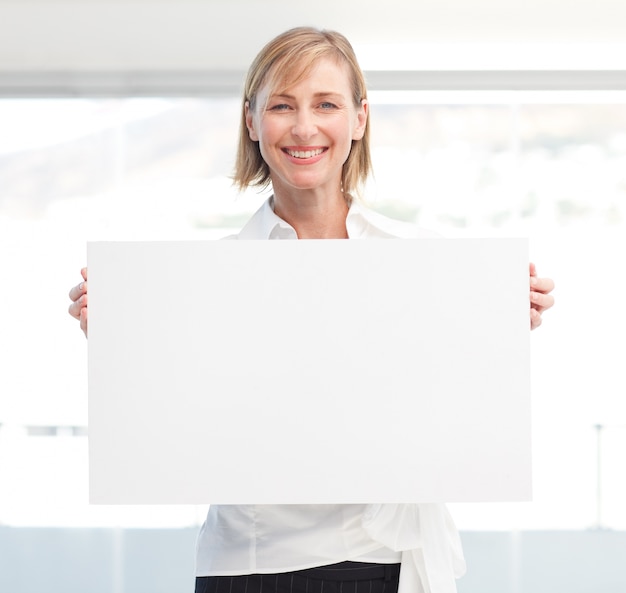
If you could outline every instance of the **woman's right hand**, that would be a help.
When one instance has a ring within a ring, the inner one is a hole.
[[[87,338],[88,330],[87,303],[87,268],[81,269],[81,274],[83,278],[82,282],[72,288],[69,292],[69,297],[72,301],[72,302],[68,309],[69,314],[80,322],[80,327]]]

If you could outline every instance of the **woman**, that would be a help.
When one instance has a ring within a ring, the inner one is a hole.
[[[429,233],[383,217],[360,206],[353,197],[370,173],[368,104],[364,78],[349,42],[338,33],[299,27],[276,37],[262,49],[250,68],[245,87],[235,181],[240,190],[252,185],[272,185],[273,195],[233,239],[318,239],[420,237]],[[212,505],[198,538],[196,592],[287,592],[333,590],[362,592],[445,593],[456,591],[454,579],[465,570],[458,534],[443,505]],[[539,279],[531,263],[530,329],[540,326],[542,312],[553,304],[551,279]],[[70,314],[80,320],[81,329],[87,334],[87,270],[82,270],[84,282],[70,290]]]

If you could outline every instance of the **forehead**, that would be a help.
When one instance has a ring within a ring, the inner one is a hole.
[[[349,68],[344,60],[328,56],[324,56],[315,60],[308,64],[296,64],[286,68],[278,66],[269,72],[266,82],[261,86],[260,93],[266,96],[281,94],[287,94],[291,91],[298,89],[304,90],[309,89],[319,92],[331,92],[344,94],[348,96],[351,94],[351,78]]]

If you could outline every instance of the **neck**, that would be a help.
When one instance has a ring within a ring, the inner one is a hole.
[[[343,193],[339,191],[331,195],[313,192],[300,192],[296,195],[282,192],[274,192],[274,210],[277,215],[291,225],[295,230],[299,239],[343,239],[348,238],[346,226],[346,219],[349,207]]]

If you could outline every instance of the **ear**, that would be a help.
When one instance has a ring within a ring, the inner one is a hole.
[[[246,101],[244,106],[245,120],[246,126],[248,130],[249,136],[252,141],[258,141],[259,139],[254,126],[254,116],[252,110],[251,112],[249,101]]]
[[[354,128],[352,139],[354,140],[358,140],[362,139],[366,129],[368,117],[369,109],[369,104],[366,99],[362,99],[361,104],[356,110],[356,117],[357,119],[355,129]]]

